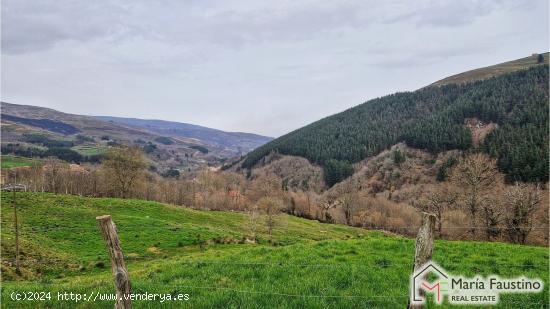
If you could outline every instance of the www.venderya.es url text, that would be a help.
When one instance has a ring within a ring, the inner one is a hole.
[[[55,300],[59,301],[82,302],[111,301],[120,300],[143,301],[167,302],[176,301],[187,301],[191,298],[189,294],[181,293],[174,294],[166,293],[148,293],[150,292],[124,294],[118,295],[114,293],[101,293],[93,291],[85,293],[68,292],[66,291],[54,293],[50,292],[35,292],[15,291],[9,294],[12,301],[48,301]]]

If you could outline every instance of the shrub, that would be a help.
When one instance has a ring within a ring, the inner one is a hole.
[[[34,144],[40,144],[47,147],[66,147],[68,148],[73,146],[73,141],[57,140],[51,139],[45,135],[33,133],[28,133],[30,134],[23,134],[23,136],[26,142]]]
[[[176,169],[170,169],[165,172],[162,176],[172,178],[178,178],[180,176],[180,172]]]
[[[394,163],[398,166],[400,166],[404,161],[405,163],[406,158],[404,154],[400,150],[396,150],[392,152],[392,159]]]
[[[142,148],[145,153],[149,154],[153,152],[157,149],[157,146],[154,144],[150,142],[149,142]]]
[[[454,166],[457,162],[457,158],[455,156],[451,156],[446,159],[446,160],[440,167],[437,173],[436,179],[441,182],[442,181],[446,180],[448,177],[448,170]]]
[[[44,156],[54,156],[60,159],[65,161],[79,163],[83,161],[83,159],[82,155],[75,151],[68,148],[49,148],[44,154]]]
[[[192,145],[194,146],[190,146],[190,148],[197,150],[204,154],[207,154],[209,152],[207,148],[203,146],[197,145]]]
[[[91,137],[80,134],[76,135],[76,142],[80,144],[82,143],[89,142],[95,142],[95,140]]]
[[[168,137],[158,137],[154,139],[156,140],[155,141],[161,144],[168,145],[170,145],[174,143],[172,139]]]

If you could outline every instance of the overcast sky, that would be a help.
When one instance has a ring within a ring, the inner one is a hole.
[[[160,119],[191,123],[231,131],[240,131],[278,136],[326,116],[339,112],[373,98],[399,91],[414,90],[452,74],[479,67],[527,56],[534,52],[548,51],[548,0],[472,1],[462,0],[414,1],[406,0],[348,1],[274,0],[214,1],[204,0],[120,1],[2,0],[2,100],[13,103],[43,106],[70,113]]]

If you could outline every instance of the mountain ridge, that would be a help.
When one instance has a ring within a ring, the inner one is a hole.
[[[91,116],[104,121],[108,121],[119,124],[122,124],[137,128],[145,129],[155,133],[175,137],[182,136],[201,140],[223,147],[227,147],[238,152],[247,152],[273,139],[273,138],[252,133],[242,132],[231,132],[187,123],[155,119],[147,119],[110,116]]]
[[[66,113],[49,108],[1,102],[2,154],[53,156],[72,162],[97,162],[100,156],[111,147],[122,144],[142,148],[158,171],[163,172],[171,169],[192,170],[206,166],[218,166],[228,158],[242,155],[271,138],[223,131],[195,125],[185,124],[198,132],[194,135],[186,135],[181,132],[169,132],[165,130],[151,130],[143,127],[126,125],[89,116]],[[231,140],[230,145],[218,141],[225,139]]]
[[[456,83],[465,83],[490,78],[517,71],[526,69],[543,64],[549,64],[550,52],[544,53],[536,53],[530,56],[489,66],[466,71],[446,77],[431,84],[428,86],[439,86]],[[542,62],[539,62],[539,55],[542,56]]]

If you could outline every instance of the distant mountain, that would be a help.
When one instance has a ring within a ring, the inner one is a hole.
[[[16,154],[24,156],[56,156],[66,161],[81,162],[97,162],[99,156],[111,147],[122,144],[140,147],[146,152],[153,166],[161,172],[171,169],[193,169],[209,165],[218,165],[226,159],[241,155],[272,139],[252,134],[227,132],[194,125],[171,122],[105,117],[96,117],[70,114],[43,107],[20,105],[2,102],[1,109],[2,154]]]
[[[405,142],[408,146],[434,153],[457,149],[462,150],[478,148],[498,159],[498,166],[507,176],[508,180],[537,181],[547,181],[549,165],[548,158],[549,124],[548,117],[549,99],[547,54],[543,54],[545,59],[541,64],[537,55],[524,59],[454,76],[413,92],[398,93],[375,99],[315,122],[278,138],[249,153],[241,164],[241,168],[250,168],[263,163],[269,154],[276,153],[303,157],[324,168],[325,183],[330,186],[353,174],[352,164],[373,156],[401,142]]]
[[[2,134],[8,134],[15,131],[7,128],[11,126],[4,127],[5,124],[18,125],[16,132],[23,131],[43,131],[47,134],[57,134],[64,138],[80,133],[86,135],[100,137],[104,135],[122,140],[131,140],[135,138],[141,138],[154,139],[155,135],[131,128],[129,128],[99,120],[93,117],[64,113],[53,109],[35,106],[14,104],[5,102],[1,102],[2,126]],[[3,143],[7,140],[3,136]]]
[[[208,144],[218,146],[229,149],[236,154],[244,154],[272,140],[273,138],[250,133],[234,132],[227,132],[219,130],[191,124],[160,120],[148,120],[144,119],[128,118],[105,116],[96,116],[95,118],[110,122],[144,130],[165,136],[176,138],[191,138],[200,140]]]

